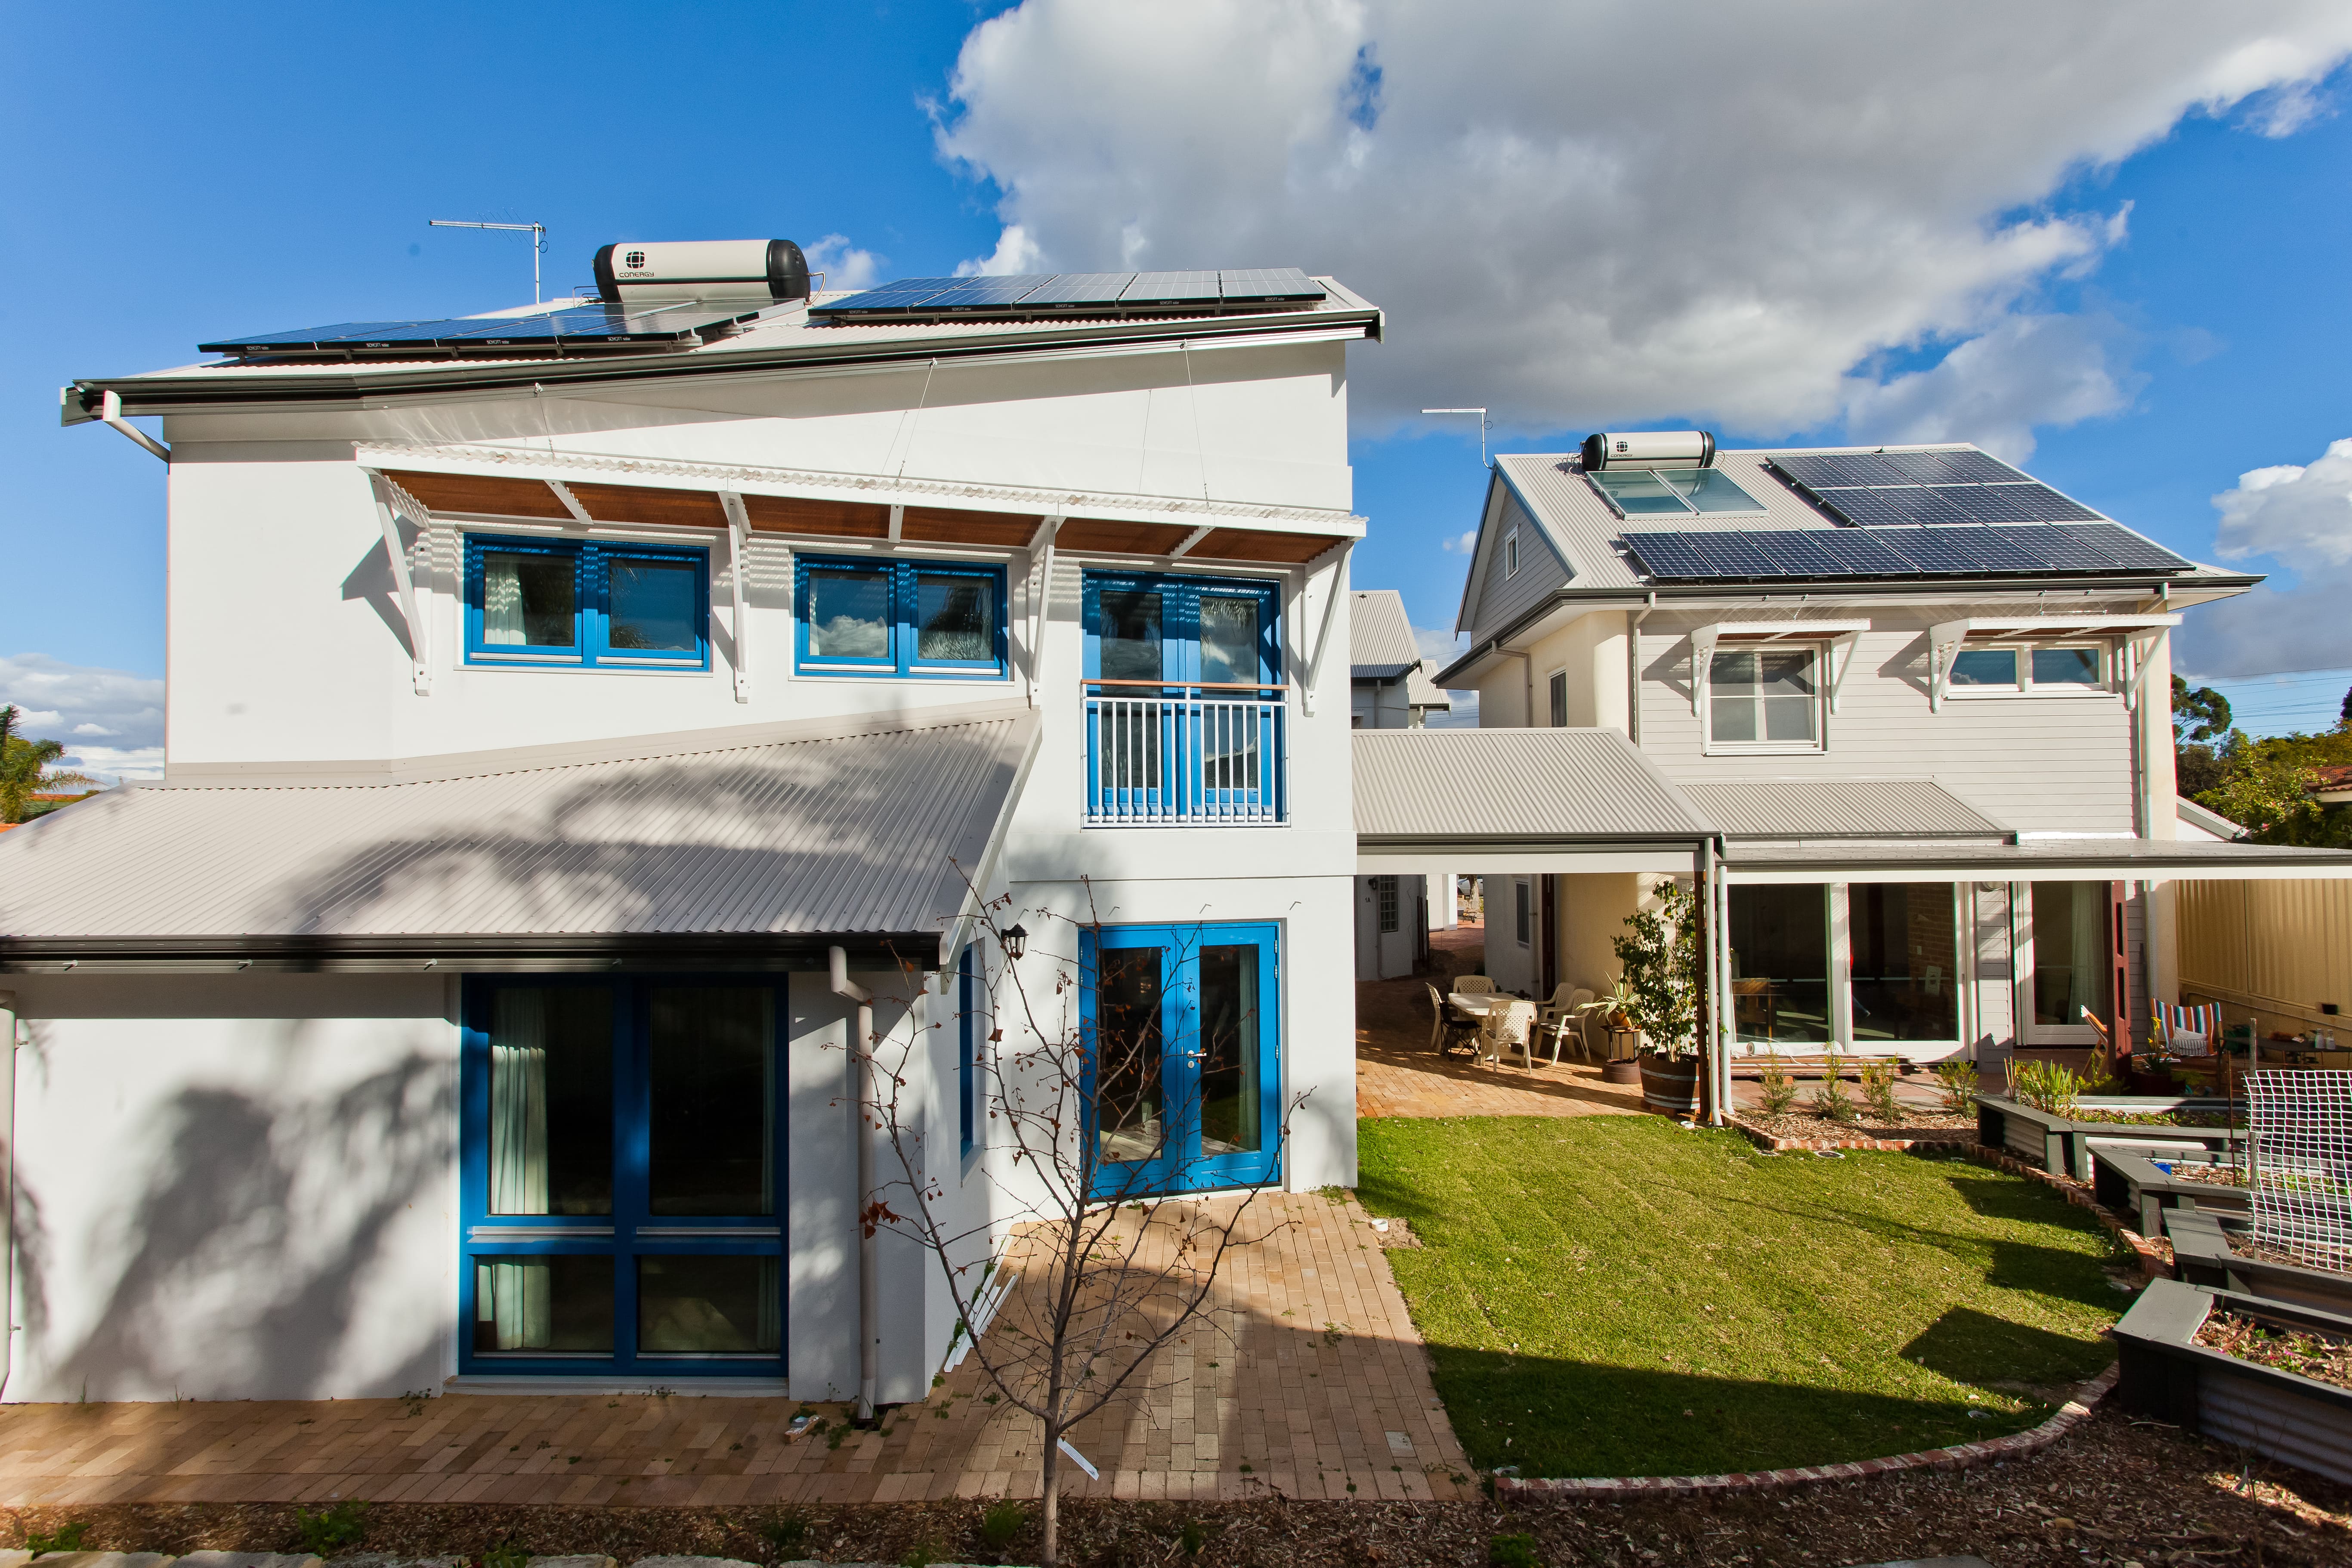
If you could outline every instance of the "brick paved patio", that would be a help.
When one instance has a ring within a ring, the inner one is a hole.
[[[837,1431],[844,1407],[763,1398],[454,1394],[430,1400],[0,1405],[0,1504],[366,1500],[370,1501],[731,1505],[1036,1493],[1034,1423],[983,1402],[977,1362],[969,1360],[924,1405],[900,1407],[879,1432],[784,1439],[794,1413],[814,1408]],[[1229,1258],[1213,1321],[1159,1357],[1142,1408],[1106,1410],[1071,1438],[1103,1471],[1097,1482],[1065,1464],[1066,1494],[1172,1499],[1249,1496],[1269,1487],[1299,1498],[1464,1496],[1469,1469],[1431,1384],[1424,1352],[1361,1209],[1316,1194],[1267,1194],[1244,1219],[1271,1233]]]

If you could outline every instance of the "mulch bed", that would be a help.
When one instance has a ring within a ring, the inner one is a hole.
[[[1228,1505],[1072,1501],[1064,1507],[1065,1562],[1077,1568],[1186,1563],[1275,1568],[1419,1568],[1484,1565],[1496,1535],[1527,1532],[1544,1564],[1653,1568],[1666,1563],[1801,1568],[1974,1552],[2005,1568],[2170,1563],[2338,1565],[2352,1559],[2352,1490],[2283,1467],[2260,1466],[2247,1478],[2229,1449],[2105,1410],[2060,1444],[2026,1460],[1958,1474],[1916,1472],[1787,1492],[1605,1502],[1300,1502],[1275,1497]],[[604,1552],[625,1563],[656,1553],[730,1555],[758,1563],[776,1560],[761,1529],[793,1511],[775,1509],[641,1509],[491,1508],[394,1504],[370,1510],[360,1551],[475,1556],[504,1543],[535,1553]],[[0,1540],[84,1520],[91,1550],[289,1550],[299,1539],[293,1508],[273,1505],[123,1505],[69,1510],[0,1510]],[[982,1563],[979,1501],[799,1510],[807,1531],[800,1550],[825,1560],[900,1562],[916,1549]],[[1209,1529],[1198,1555],[1182,1552],[1181,1533],[1195,1520]],[[1005,1562],[1034,1563],[1034,1536],[1016,1541]]]
[[[2289,1372],[2352,1389],[2352,1342],[2314,1332],[2270,1328],[2236,1313],[2218,1311],[2211,1314],[2196,1336],[2196,1342],[2248,1362]]]
[[[1741,1106],[1735,1119],[1774,1139],[1801,1142],[1849,1139],[1895,1140],[1912,1139],[1962,1139],[1974,1136],[1978,1126],[1973,1114],[1962,1115],[1906,1106],[1900,1121],[1889,1124],[1863,1109],[1854,1121],[1840,1122],[1807,1110],[1801,1099],[1790,1111],[1775,1116],[1751,1106]]]
[[[2183,1162],[2170,1163],[2169,1173],[2173,1180],[2243,1188],[2246,1183],[2244,1171],[2233,1164]]]

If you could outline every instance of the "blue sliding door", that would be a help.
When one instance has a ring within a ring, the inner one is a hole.
[[[479,976],[467,980],[462,1090],[461,1370],[473,1373],[782,1376],[783,1367],[781,1215],[783,1106],[778,1022],[788,1014],[783,983],[762,978]]]
[[[1087,1045],[1091,1192],[1098,1197],[1243,1186],[1271,1181],[1277,1172],[1280,1134],[1277,928],[1272,923],[1108,927],[1086,933],[1082,1013]]]

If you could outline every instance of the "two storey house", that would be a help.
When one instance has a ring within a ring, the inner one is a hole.
[[[1502,987],[1541,995],[1564,983],[1604,991],[1619,973],[1610,940],[1665,874],[1703,884],[1718,1074],[1742,1054],[1841,1049],[1924,1060],[2090,1046],[2102,1026],[2117,1041],[2144,1040],[2149,999],[2176,1000],[2168,890],[2181,878],[2343,875],[2342,857],[2255,848],[2179,829],[2168,706],[2170,632],[2185,613],[2257,580],[2188,561],[1969,445],[1719,451],[1705,433],[1596,434],[1577,452],[1496,457],[1457,625],[1470,647],[1436,681],[1479,691],[1481,727],[1583,733],[1591,756],[1610,755],[1628,807],[1647,800],[1664,848],[1683,821],[1685,868],[1640,867],[1624,842],[1526,841],[1516,870],[1489,876],[1487,968]],[[1525,785],[1526,797],[1602,788],[1590,771]]]
[[[0,1005],[13,1012],[14,1322],[7,1399],[380,1396],[419,1388],[753,1388],[878,1405],[921,1397],[958,1329],[937,1265],[860,1212],[894,1179],[860,1052],[903,1056],[896,1109],[975,1261],[1019,1219],[1022,1180],[982,1110],[999,1046],[973,1003],[1013,965],[1056,1029],[1117,1010],[1152,1047],[1087,1128],[1106,1169],[1147,1166],[1180,1184],[1341,1184],[1354,1179],[1349,778],[1347,345],[1380,336],[1381,313],[1338,282],[1286,269],[912,279],[856,295],[814,293],[795,246],[751,242],[606,247],[594,297],[454,320],[355,322],[208,342],[207,362],[66,387],[66,423],[113,424],[168,460],[169,640],[166,777],[64,810],[0,841]],[[983,938],[982,906],[1026,943]]]

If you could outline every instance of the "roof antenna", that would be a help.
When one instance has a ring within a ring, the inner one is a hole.
[[[1488,411],[1486,407],[1469,408],[1425,408],[1421,411],[1425,415],[1475,415],[1479,416],[1482,466],[1492,467],[1486,457],[1486,440],[1489,425]]]
[[[428,226],[530,233],[534,236],[533,246],[534,305],[541,302],[541,258],[546,249],[546,225],[536,223],[520,224],[457,220],[428,220]]]

